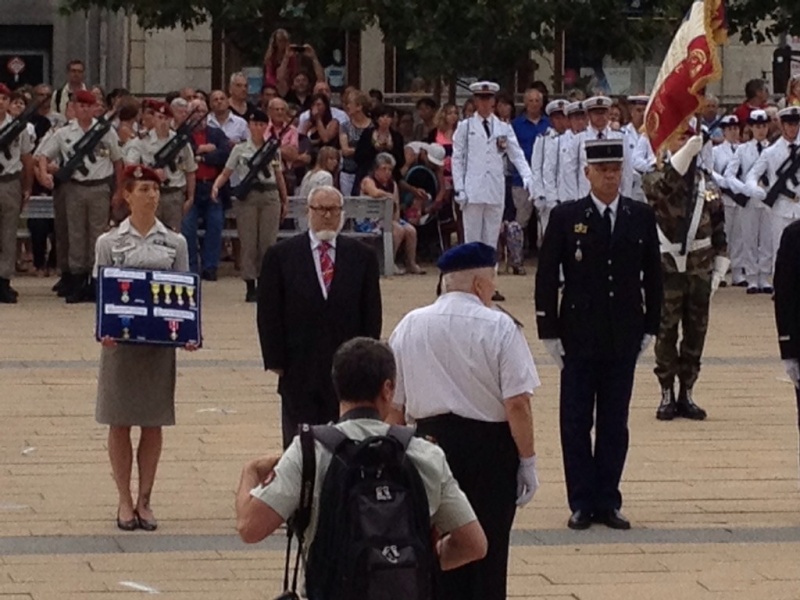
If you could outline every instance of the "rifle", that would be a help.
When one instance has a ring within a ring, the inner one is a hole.
[[[738,206],[745,207],[750,198],[745,193],[735,193],[729,188],[724,187],[720,187],[721,192],[731,198]]]
[[[2,152],[6,160],[11,160],[12,156],[10,151],[10,147],[19,136],[26,128],[26,127],[45,100],[41,99],[28,105],[24,111],[4,127],[0,131],[0,152]],[[0,164],[0,175],[4,171],[4,167]]]
[[[247,174],[233,191],[233,195],[240,200],[244,200],[253,185],[256,181],[259,173],[271,162],[279,150],[281,142],[279,137],[274,136],[267,140],[262,146],[248,161],[247,165],[249,170]]]
[[[776,180],[767,193],[763,202],[771,209],[781,194],[794,202],[797,198],[796,193],[786,185],[790,181],[794,186],[798,186],[798,170],[800,170],[800,152],[795,152],[793,156],[792,153],[781,165],[776,172]]]
[[[84,134],[72,148],[72,152],[70,157],[67,161],[56,173],[54,177],[54,182],[63,183],[69,181],[76,170],[85,176],[88,175],[88,169],[84,163],[84,159],[88,158],[90,163],[94,164],[97,160],[94,154],[95,148],[112,127],[112,123],[118,111],[114,111],[97,119],[90,129],[84,133]]]
[[[194,131],[203,120],[203,118],[191,119],[197,110],[196,106],[176,131],[176,134],[155,154],[152,168],[157,169],[162,169],[168,166],[173,171],[177,170],[176,165],[176,159],[185,146],[191,141],[191,137]]]

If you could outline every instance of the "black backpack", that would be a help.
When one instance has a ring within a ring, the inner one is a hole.
[[[430,516],[426,491],[419,474],[406,452],[414,433],[411,428],[391,426],[387,435],[370,437],[361,441],[352,440],[334,426],[316,426],[300,434],[320,441],[333,455],[320,495],[320,507],[317,528],[306,566],[306,592],[309,600],[431,600],[433,596],[433,580],[436,563],[432,545]],[[302,448],[313,448],[307,441]]]

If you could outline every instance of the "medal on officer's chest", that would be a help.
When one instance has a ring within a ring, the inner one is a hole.
[[[501,152],[506,150],[508,145],[508,140],[507,136],[498,136],[496,142],[498,151],[502,151]]]
[[[172,304],[172,300],[171,295],[173,288],[174,287],[170,284],[166,284],[166,282],[163,286],[164,293],[165,297],[164,304],[168,305]]]
[[[119,284],[121,292],[121,302],[128,303],[130,299],[129,290],[130,292],[131,281],[120,281]]]
[[[187,286],[186,288],[186,292],[189,302],[189,306],[191,307],[195,307],[196,305],[194,298],[195,290],[193,286]]]
[[[575,253],[575,258],[576,262],[581,262],[583,257],[582,250],[581,251],[580,241],[577,242],[577,247]]]

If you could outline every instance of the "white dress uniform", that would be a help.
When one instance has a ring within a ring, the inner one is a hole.
[[[651,145],[649,138],[645,135],[640,135],[633,153],[631,157],[632,168],[639,178],[640,183],[642,176],[654,170],[656,166],[656,157]]]
[[[531,165],[533,188],[536,194],[534,202],[538,215],[541,234],[539,237],[540,241],[548,225],[550,211],[558,204],[557,200],[548,197],[546,190],[545,177],[545,169],[547,165],[547,157],[552,154],[556,154],[551,166],[557,165],[558,159],[559,139],[563,136],[550,127],[546,132],[535,140],[532,153]]]
[[[569,158],[572,155],[576,134],[568,128],[564,133],[554,139],[552,145],[548,144],[543,167],[543,177],[546,203],[551,207],[565,201],[577,198],[577,180],[574,171],[568,170]]]
[[[731,263],[732,280],[734,285],[743,282],[745,278],[742,258],[743,254],[743,248],[740,221],[741,209],[727,193],[723,192],[722,196],[725,214],[725,231]],[[713,172],[719,176],[714,178],[724,188],[731,189],[725,173],[728,165],[733,159],[738,146],[725,141],[713,148]]]
[[[738,208],[738,220],[741,248],[741,263],[749,289],[767,289],[771,287],[770,282],[773,261],[772,214],[759,198],[751,197],[746,205]],[[738,146],[732,159],[728,162],[724,175],[731,190],[735,193],[741,193],[751,196],[750,191],[745,182],[760,156],[769,146],[769,141],[758,142],[754,139]]]
[[[585,168],[588,164],[586,159],[585,144],[586,140],[609,139],[624,139],[623,133],[607,127],[601,132],[590,125],[587,129],[576,136],[569,162],[568,168],[574,171],[577,183],[577,195],[574,199],[584,198],[590,193],[590,185],[585,173]],[[631,189],[632,171],[630,156],[626,148],[624,154],[622,180],[620,186],[620,194],[625,195],[622,190]]]
[[[766,196],[766,191],[759,183],[763,175],[767,176],[770,184],[774,184],[777,179],[776,172],[793,151],[800,151],[796,140],[788,140],[783,136],[771,146],[763,151],[747,175],[746,179],[749,195],[763,201]],[[772,207],[771,211],[772,233],[772,248],[777,249],[780,245],[780,241],[784,228],[800,218],[800,201],[780,195]],[[800,186],[794,186],[790,180],[787,185],[796,194],[800,193]],[[774,269],[774,257],[777,253],[773,252],[773,271]]]
[[[456,200],[461,204],[464,220],[464,239],[466,243],[479,241],[496,248],[501,228],[505,197],[505,172],[504,157],[508,158],[520,174],[527,190],[531,190],[531,171],[511,125],[503,122],[493,115],[483,118],[477,113],[459,123],[453,137],[452,172]]]
[[[622,128],[624,143],[624,153],[628,157],[628,161],[630,176],[626,180],[627,188],[622,190],[622,195],[641,202],[647,202],[642,187],[641,177],[643,173],[637,169],[636,159],[637,151],[640,142],[643,138],[647,141],[646,137],[636,129],[631,122]]]

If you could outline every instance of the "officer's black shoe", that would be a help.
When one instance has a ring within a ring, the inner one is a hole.
[[[773,294],[774,290],[772,286],[766,285],[768,286],[761,287],[759,290],[760,293],[765,294]]]
[[[731,284],[735,287],[747,287],[747,285],[748,285],[746,281],[741,281]]]
[[[0,278],[0,303],[11,304],[17,303],[17,296],[13,294],[11,289],[9,280],[4,278]]]
[[[57,297],[64,298],[70,293],[72,278],[70,272],[63,272],[60,278],[53,287],[52,291],[56,292]]]
[[[71,277],[71,288],[66,298],[66,304],[73,304],[85,302],[88,298],[89,294],[89,284],[85,275],[81,275],[73,274]]]
[[[202,271],[201,276],[202,279],[208,281],[217,281],[217,273],[216,269],[206,269]]]
[[[677,410],[674,392],[672,386],[668,387],[662,387],[661,394],[661,400],[656,415],[657,419],[666,421],[673,420],[677,414]]]
[[[570,529],[577,530],[584,530],[590,528],[592,521],[592,516],[588,511],[580,510],[576,510],[570,517],[567,524]]]
[[[706,411],[695,404],[692,397],[692,390],[681,387],[677,403],[677,416],[693,420],[702,420],[706,419],[707,415]]]
[[[608,510],[596,512],[594,516],[597,522],[601,523],[612,529],[624,530],[628,530],[632,527],[630,523],[618,509],[610,509]]]
[[[492,298],[492,301],[497,302],[501,302],[506,300],[505,296],[500,293],[500,292],[496,290]]]
[[[256,302],[257,298],[256,288],[256,284],[254,280],[245,280],[246,286],[246,294],[245,301],[249,303]]]
[[[760,288],[753,286],[752,287],[748,287],[746,291],[746,294],[751,295],[760,293]]]

